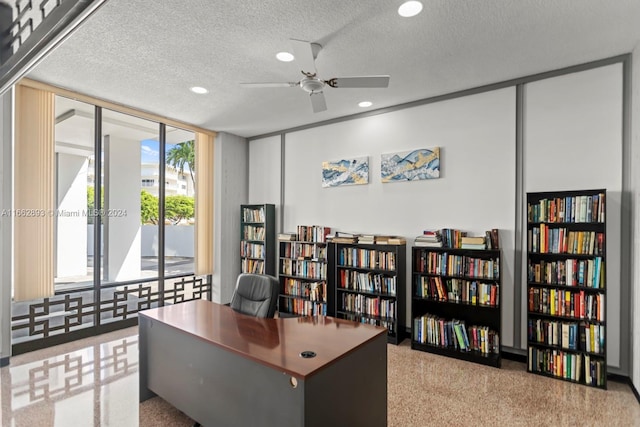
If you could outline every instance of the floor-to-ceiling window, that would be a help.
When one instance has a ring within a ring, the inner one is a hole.
[[[136,324],[137,311],[196,298],[210,298],[211,286],[209,275],[195,275],[195,189],[197,180],[195,166],[195,133],[162,123],[60,96],[55,96],[53,112],[44,107],[41,114],[52,114],[53,134],[51,209],[42,209],[51,219],[53,244],[39,251],[52,260],[51,292],[41,291],[39,296],[14,300],[12,322],[14,354],[88,335]],[[24,262],[28,262],[29,250],[15,253]],[[47,185],[40,185],[39,191],[48,196]],[[28,177],[28,171],[16,171]]]

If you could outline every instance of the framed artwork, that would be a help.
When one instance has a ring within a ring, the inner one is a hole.
[[[440,172],[440,147],[426,149],[418,149],[410,151],[385,154],[381,154],[381,179],[383,183],[432,179],[439,178]]]
[[[332,161],[324,161],[322,164],[322,187],[333,187],[345,185],[353,185],[368,184],[369,174],[369,165],[368,156],[355,158]]]

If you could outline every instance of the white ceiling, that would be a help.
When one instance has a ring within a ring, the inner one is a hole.
[[[31,78],[217,131],[249,137],[362,112],[357,103],[365,99],[373,102],[372,110],[632,52],[640,40],[640,0],[423,0],[424,11],[414,18],[401,18],[396,11],[402,0],[263,0],[259,1],[211,0],[162,1],[154,0],[111,0],[27,75]],[[286,82],[299,80],[301,76],[295,62],[283,63],[274,59],[277,52],[290,49],[289,38],[313,41],[323,46],[316,60],[319,78],[390,74],[390,86],[385,89],[325,89],[328,111],[313,114],[307,94],[299,88],[240,88],[240,82]],[[198,85],[210,89],[207,95],[194,95],[188,88]]]

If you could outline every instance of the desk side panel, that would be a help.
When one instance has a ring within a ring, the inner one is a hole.
[[[148,366],[147,362],[148,356],[148,347],[147,343],[148,335],[147,331],[149,326],[150,320],[144,316],[139,316],[139,338],[138,342],[139,356],[139,401],[142,402],[157,395],[148,388]]]
[[[343,426],[361,426],[374,427],[387,425],[387,341],[386,334],[381,334],[376,338],[328,367],[308,378],[305,382],[305,426],[310,427]]]
[[[146,361],[140,360],[141,369],[146,364],[148,388],[196,421],[206,426],[303,426],[303,407],[304,387],[293,388],[290,383],[290,376],[232,353],[158,321],[147,319],[140,324],[146,335]]]

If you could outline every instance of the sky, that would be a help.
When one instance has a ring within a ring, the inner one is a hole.
[[[141,163],[159,163],[159,141],[155,140],[148,139],[141,141]],[[166,153],[176,144],[170,144],[166,143]]]

